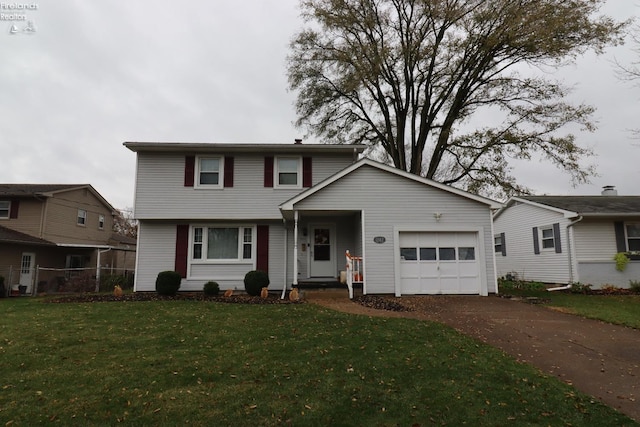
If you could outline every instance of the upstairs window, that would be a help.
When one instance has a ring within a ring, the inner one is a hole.
[[[300,177],[301,173],[301,163],[300,158],[292,157],[278,157],[276,163],[276,167],[277,187],[300,187],[301,181]]]
[[[104,229],[105,221],[105,216],[101,214],[102,215],[99,215],[98,227],[100,230]]]
[[[87,211],[82,209],[78,209],[77,218],[77,223],[78,225],[85,226],[87,221]]]
[[[9,201],[0,201],[0,219],[8,219],[10,218],[10,214],[11,202]]]
[[[199,157],[198,159],[196,172],[197,180],[197,185],[200,187],[221,187],[222,162],[220,157]]]

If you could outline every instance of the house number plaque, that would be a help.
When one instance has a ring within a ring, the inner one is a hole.
[[[373,240],[374,242],[380,244],[385,243],[386,239],[384,236],[377,236],[373,238]]]

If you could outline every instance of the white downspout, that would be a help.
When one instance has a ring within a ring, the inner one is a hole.
[[[97,253],[97,258],[96,279],[96,283],[95,292],[99,292],[100,279],[101,271],[101,254],[104,253],[108,252],[112,249],[111,248],[104,250],[100,251],[98,248]]]
[[[281,299],[285,299],[287,288],[287,274],[288,266],[287,259],[288,252],[287,248],[288,244],[288,230],[285,218],[283,220],[284,232],[284,271],[283,288],[281,296]]]
[[[294,212],[294,243],[293,266],[293,287],[298,285],[298,229],[299,213],[296,209]]]
[[[565,286],[550,288],[546,291],[551,291],[566,290],[571,289],[573,283],[575,278],[574,271],[574,263],[575,259],[574,246],[572,243],[572,237],[571,228],[577,223],[583,220],[583,216],[578,216],[578,218],[571,222],[566,226],[567,234],[567,240],[569,264],[569,284]]]

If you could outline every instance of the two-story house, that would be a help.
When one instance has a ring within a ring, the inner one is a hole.
[[[113,236],[113,217],[115,210],[90,184],[0,184],[0,275],[5,278],[5,286],[21,286],[24,293],[32,294],[35,282],[46,282],[53,278],[68,275],[63,269],[93,267],[93,275],[97,274],[95,268],[98,264],[118,268],[114,263],[128,258],[123,252],[135,251],[135,244],[129,241],[124,244]],[[135,255],[129,255],[130,263]]]
[[[298,139],[295,144],[241,144],[125,142],[127,148],[137,153],[137,163],[134,213],[139,225],[135,291],[154,291],[157,274],[164,270],[175,270],[183,275],[181,290],[199,291],[207,280],[217,281],[223,289],[244,289],[243,278],[248,271],[256,269],[268,272],[271,282],[270,289],[285,290],[309,280],[336,280],[345,269],[347,251],[363,259],[356,277],[365,294],[433,294],[440,293],[485,294],[497,291],[493,252],[491,210],[500,207],[499,203],[366,159],[359,159],[365,145],[302,144]]]

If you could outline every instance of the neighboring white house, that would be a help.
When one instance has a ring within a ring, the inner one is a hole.
[[[514,275],[523,280],[562,284],[579,283],[592,285],[595,290],[605,285],[629,288],[630,280],[640,280],[640,196],[618,196],[614,187],[606,187],[600,196],[523,196],[511,198],[503,208],[494,215],[494,246],[498,276]],[[613,257],[620,252],[625,252],[630,260],[624,271],[618,271]]]
[[[284,290],[308,280],[336,280],[345,268],[345,251],[363,257],[362,270],[358,274],[364,294],[486,294],[497,292],[491,212],[502,204],[366,159],[357,160],[365,145],[292,144],[229,144],[126,142],[124,146],[137,153],[135,217],[139,222],[138,249],[135,291],[154,291],[156,275],[162,270],[177,270],[184,277],[180,290],[200,291],[206,281],[214,280],[224,289],[244,289],[243,278],[248,271],[255,269],[267,271],[271,281],[270,288]]]

